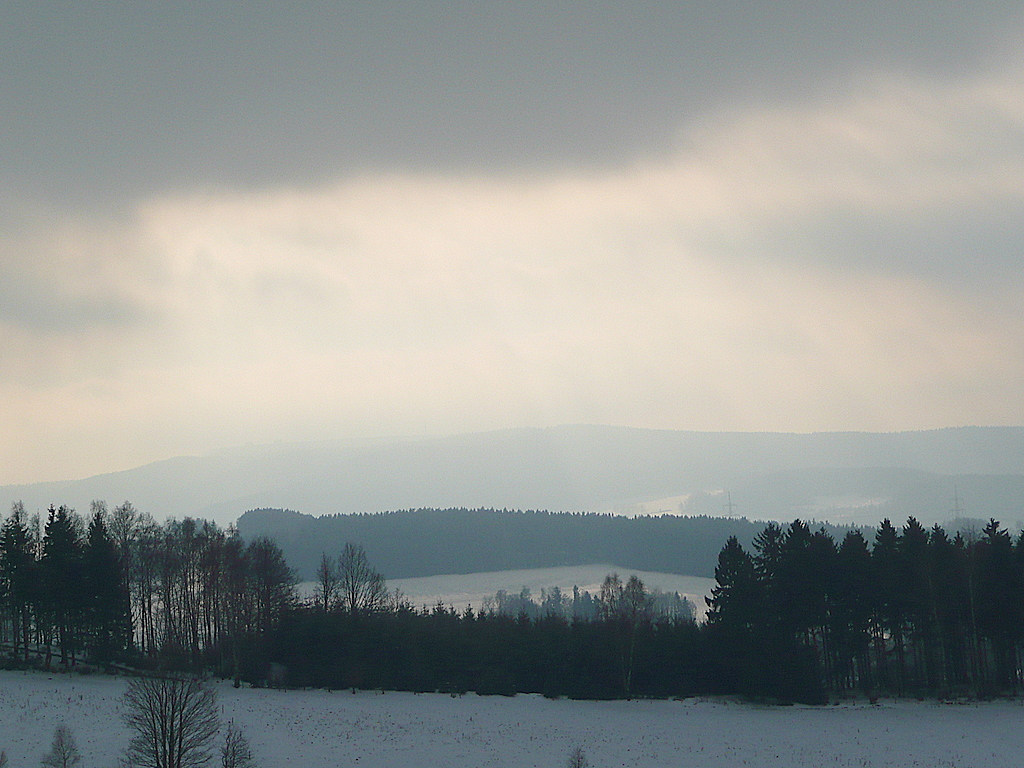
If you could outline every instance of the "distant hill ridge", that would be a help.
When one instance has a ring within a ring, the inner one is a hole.
[[[83,511],[94,498],[115,504],[127,499],[159,519],[167,515],[208,517],[227,524],[249,509],[293,509],[313,515],[424,508],[493,508],[635,513],[665,511],[693,516],[745,516],[752,519],[814,518],[846,523],[875,524],[885,515],[900,521],[912,513],[928,525],[954,516],[995,517],[1015,528],[1024,517],[1024,427],[965,427],[915,432],[881,433],[709,433],[599,426],[504,429],[442,438],[289,444],[245,448],[201,457],[182,457],[85,480],[0,487],[0,506],[22,499],[31,512],[62,502]],[[727,511],[727,490],[734,505]]]
[[[347,541],[362,544],[372,564],[390,579],[450,574],[574,566],[613,562],[629,569],[712,577],[717,557],[726,539],[734,534],[747,545],[765,525],[742,519],[670,516],[626,517],[604,514],[562,513],[484,509],[423,509],[378,513],[314,517],[287,510],[262,510],[247,511],[238,521],[239,532],[246,540],[263,534],[276,539],[289,563],[304,580],[312,580],[323,552],[335,557]],[[841,539],[846,530],[827,525],[834,537]]]

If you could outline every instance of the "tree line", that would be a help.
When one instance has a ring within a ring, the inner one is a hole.
[[[384,576],[372,566],[363,546],[348,542],[336,558],[322,552],[312,595],[312,605],[321,609],[364,612],[399,607],[407,602],[400,591],[389,592]],[[571,592],[563,591],[560,587],[542,588],[537,599],[525,585],[518,594],[501,590],[483,599],[482,612],[514,617],[525,616],[533,620],[553,616],[570,620],[594,620],[607,616],[613,595],[625,587],[635,591],[638,578],[624,584],[615,572],[606,577],[597,596],[575,586]],[[667,593],[656,588],[645,592],[646,610],[654,620],[664,618],[675,621],[695,621],[695,605],[677,592]]]
[[[690,689],[687,685],[666,686],[665,657],[691,663],[696,655],[676,652],[695,636],[692,615],[675,595],[661,616],[655,608],[661,598],[648,592],[639,579],[608,576],[598,596],[579,595],[575,609],[554,590],[541,605],[520,597],[512,616],[512,601],[499,598],[494,611],[460,613],[441,605],[417,611],[399,594],[391,593],[361,546],[348,543],[337,557],[322,556],[314,596],[304,604],[296,599],[293,574],[275,543],[263,537],[246,544],[235,529],[187,518],[159,524],[127,503],[111,509],[96,501],[87,519],[65,506],[50,508],[44,520],[16,503],[0,527],[0,639],[9,665],[127,662],[133,668],[200,670],[255,683],[511,693],[529,691],[599,697],[667,694]]]
[[[980,531],[960,531],[951,536],[939,525],[926,529],[913,516],[899,529],[884,519],[870,542],[860,531],[849,531],[838,544],[826,530],[814,530],[798,519],[785,528],[771,522],[756,536],[750,553],[732,536],[720,552],[715,574],[717,584],[709,601],[708,629],[730,663],[722,670],[724,687],[748,694],[820,701],[847,694],[950,697],[1016,694],[1021,690],[1024,655],[1024,532],[1015,539],[994,518]]]
[[[50,667],[55,655],[60,663],[72,665],[84,654],[96,662],[124,661],[175,667],[205,668],[236,676],[243,673],[251,651],[294,600],[294,577],[277,545],[263,537],[246,544],[234,528],[222,529],[212,522],[184,518],[159,524],[127,502],[109,511],[104,502],[94,502],[86,520],[66,506],[51,507],[44,518],[27,514],[22,503],[16,503],[0,527],[0,642],[10,658],[26,663],[40,661]]]
[[[238,528],[246,540],[265,535],[274,539],[303,580],[313,580],[323,551],[340,552],[346,542],[359,542],[382,575],[390,579],[417,577],[449,573],[468,573],[610,563],[637,571],[648,571],[712,577],[717,553],[729,535],[748,545],[762,525],[746,519],[697,516],[662,515],[631,518],[609,514],[497,509],[441,509],[423,508],[377,513],[313,516],[286,510],[249,510],[238,519]],[[833,535],[842,537],[848,527],[826,527]]]
[[[571,592],[565,591],[559,587],[541,588],[539,596],[535,597],[528,587],[523,587],[518,593],[499,590],[492,596],[485,597],[480,608],[484,612],[513,617],[526,616],[535,620],[549,616],[578,621],[582,620],[591,621],[601,619],[606,613],[607,599],[601,596],[621,584],[618,573],[608,575],[597,595],[574,586]],[[669,593],[656,588],[647,592],[650,613],[653,620],[664,618],[673,621],[694,621],[696,617],[694,604],[676,591]]]
[[[381,575],[370,565],[362,546],[348,544],[337,559],[324,555],[312,599],[285,612],[279,625],[268,634],[269,684],[306,687],[383,689],[433,692],[495,694],[535,693],[582,698],[607,698],[680,695],[713,691],[714,682],[702,660],[702,632],[680,598],[667,602],[678,610],[658,612],[655,597],[635,574],[624,581],[616,574],[607,575],[597,596],[577,594],[579,612],[574,613],[570,602],[551,597],[539,604],[520,595],[517,614],[510,613],[511,603],[475,611],[470,607],[460,611],[440,603],[417,609],[399,594],[385,590]]]
[[[1024,533],[1015,539],[993,519],[979,532],[925,529],[912,517],[899,530],[885,519],[870,538],[859,530],[849,530],[838,544],[829,530],[802,523],[765,525],[747,550],[735,535],[719,552],[707,624],[697,625],[675,599],[666,613],[639,579],[609,576],[596,596],[545,591],[539,603],[527,595],[498,595],[481,611],[437,605],[418,610],[390,590],[361,545],[347,543],[336,558],[322,553],[313,597],[305,603],[296,599],[294,575],[277,544],[264,537],[245,543],[236,529],[189,518],[159,524],[127,503],[112,509],[97,501],[85,519],[66,507],[50,508],[45,517],[31,516],[17,503],[0,526],[0,640],[9,663],[74,664],[85,655],[91,662],[126,661],[134,666],[202,670],[259,684],[491,693],[529,692],[592,698],[737,693],[783,701],[821,702],[840,695],[985,696],[1020,693],[1024,674]]]

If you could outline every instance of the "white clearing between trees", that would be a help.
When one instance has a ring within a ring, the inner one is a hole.
[[[705,600],[716,582],[712,578],[643,571],[605,564],[571,566],[465,574],[453,574],[401,579],[388,579],[388,589],[399,589],[415,608],[432,607],[439,602],[460,612],[468,606],[479,611],[487,598],[493,598],[498,590],[504,590],[510,594],[518,595],[524,587],[530,590],[533,600],[540,602],[541,590],[559,587],[565,595],[571,596],[574,586],[595,596],[599,593],[601,584],[607,575],[616,573],[625,581],[631,575],[637,575],[649,590],[658,589],[666,593],[678,592],[694,604],[698,618],[703,619],[707,610]],[[310,581],[299,585],[299,593],[307,598],[313,595],[317,583]]]
[[[1024,706],[1018,701],[958,705],[905,701],[823,707],[763,707],[717,700],[653,701],[591,701],[547,700],[539,696],[489,697],[399,693],[253,690],[216,682],[223,721],[233,719],[245,732],[260,768],[335,768],[340,765],[367,768],[480,768],[484,766],[564,768],[571,749],[582,745],[591,768],[667,768],[689,766],[704,768],[827,766],[858,767],[1001,768],[1020,765],[1020,736],[1024,719]],[[113,768],[130,740],[118,707],[127,682],[119,678],[0,671],[0,748],[7,751],[11,768],[38,766],[59,724],[69,725],[83,758],[80,768]]]

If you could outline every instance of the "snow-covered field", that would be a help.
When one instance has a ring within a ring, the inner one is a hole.
[[[519,594],[524,587],[529,589],[534,599],[539,601],[542,589],[550,589],[556,586],[570,596],[574,586],[595,595],[599,593],[602,580],[611,573],[618,573],[624,582],[630,575],[636,574],[649,590],[658,589],[666,593],[678,592],[693,602],[701,619],[706,613],[705,596],[709,594],[716,581],[710,578],[634,570],[613,565],[597,564],[592,565],[448,575],[388,580],[388,588],[399,590],[415,607],[432,606],[440,602],[462,611],[468,604],[478,611],[482,607],[486,598],[492,598],[500,589],[512,594]],[[300,585],[300,593],[312,596],[315,582],[305,582]]]
[[[819,708],[771,708],[714,700],[603,702],[547,700],[537,696],[490,697],[361,692],[238,690],[217,682],[223,719],[233,718],[246,731],[261,768],[358,766],[365,768],[475,768],[489,766],[562,768],[571,749],[582,744],[592,768],[692,766],[702,768],[829,766],[873,767],[1000,768],[1020,765],[1024,705],[1014,702],[954,705],[913,702],[891,702]],[[38,766],[58,724],[70,726],[84,758],[79,768],[113,768],[130,738],[120,719],[119,698],[126,686],[124,679],[0,671],[0,749],[7,750],[11,768]]]

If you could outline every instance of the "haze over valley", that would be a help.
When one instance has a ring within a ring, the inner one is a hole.
[[[913,514],[928,525],[957,517],[996,518],[1017,528],[1024,515],[1024,428],[966,428],[904,433],[705,433],[592,426],[569,426],[543,429],[519,429],[436,438],[350,443],[277,444],[169,460],[87,480],[0,487],[0,499],[7,505],[20,499],[34,512],[63,503],[84,511],[95,498],[114,504],[127,500],[156,517],[204,517],[227,525],[251,509],[287,509],[314,516],[424,508],[483,508],[636,514],[702,515],[788,521],[798,517],[842,524],[874,525],[885,516],[899,521]]]

